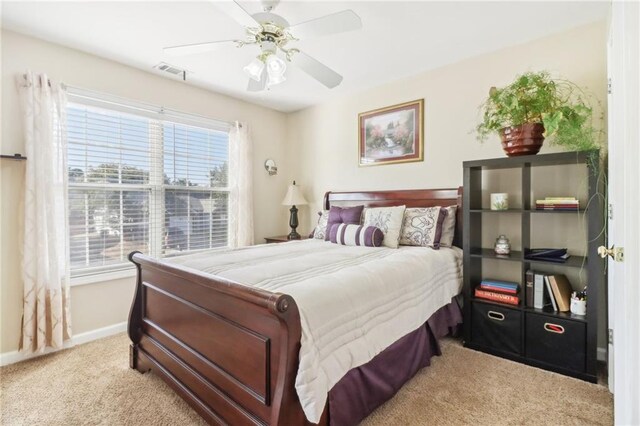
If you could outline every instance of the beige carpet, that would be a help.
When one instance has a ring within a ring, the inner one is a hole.
[[[513,424],[558,425],[613,424],[612,397],[605,388],[462,348],[457,340],[444,340],[443,356],[433,358],[431,367],[422,370],[392,399],[365,420],[364,425],[492,425]],[[128,368],[128,339],[122,334],[57,353],[0,369],[1,391],[1,425],[201,425],[203,421],[154,374],[142,375]]]

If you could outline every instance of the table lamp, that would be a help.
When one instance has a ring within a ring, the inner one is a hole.
[[[297,186],[294,180],[293,184],[289,185],[287,193],[282,203],[284,205],[290,205],[290,217],[289,224],[291,231],[288,237],[289,240],[293,240],[300,239],[300,234],[296,233],[296,228],[299,226],[297,213],[298,211],[296,205],[304,205],[308,204],[301,191],[299,186]]]

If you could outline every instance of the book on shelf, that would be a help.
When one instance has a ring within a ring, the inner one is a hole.
[[[561,206],[552,206],[536,205],[535,211],[563,211],[578,212],[579,208],[577,207]]]
[[[537,210],[552,210],[575,211],[579,210],[580,201],[573,197],[548,197],[544,199],[537,199],[535,205]]]
[[[555,312],[568,312],[570,309],[570,300],[572,291],[572,287],[566,276],[562,274],[548,274],[528,270],[525,274],[525,280],[533,279],[533,284],[534,302],[532,306],[525,300],[527,307],[532,307],[539,309],[551,310]]]
[[[579,202],[550,202],[542,200],[537,200],[535,205],[544,206],[548,206],[553,207],[558,206],[575,207],[579,207]]]
[[[564,255],[566,256],[556,257],[545,257],[525,258],[529,260],[541,261],[557,263],[565,263],[566,261],[570,256],[571,255]]]
[[[567,253],[567,248],[533,248],[531,249],[525,249],[525,255],[530,257],[543,256],[547,257],[554,256],[561,256]]]
[[[547,301],[547,303],[545,303],[545,306],[549,306],[553,309],[554,313],[558,311],[558,306],[555,299],[549,280],[549,276],[545,274],[544,278],[545,284],[545,293]]]
[[[542,248],[540,249],[525,249],[525,259],[530,260],[546,261],[551,262],[560,263],[564,263],[570,256],[567,252],[566,248],[557,249],[551,248]]]
[[[548,209],[552,210],[556,209],[569,210],[578,210],[580,206],[576,205],[564,204],[544,204],[536,203],[536,209]]]
[[[478,298],[517,306],[519,303],[519,297],[513,295],[497,292],[484,290],[480,288],[476,288],[474,293],[476,298]]]
[[[558,311],[563,312],[568,312],[570,309],[570,302],[572,290],[572,287],[566,276],[562,274],[548,276],[549,283],[554,297],[557,304]]]
[[[543,294],[544,296],[544,275],[540,273],[534,271],[534,308],[539,309],[543,309],[544,305]]]
[[[528,269],[525,274],[525,306],[530,308],[534,307],[534,272]]]
[[[503,281],[488,279],[483,279],[480,284],[480,287],[485,289],[505,292],[508,293],[517,293],[519,289],[519,284],[511,282]]]
[[[573,205],[578,206],[580,201],[575,198],[569,197],[570,198],[554,197],[548,197],[544,199],[537,199],[535,204],[554,205]]]
[[[480,284],[480,288],[484,290],[491,291],[493,291],[508,294],[517,294],[519,290],[515,289],[507,288],[491,285],[493,284]]]

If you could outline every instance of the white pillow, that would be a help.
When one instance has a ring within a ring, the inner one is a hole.
[[[405,208],[407,206],[403,206],[374,208],[368,208],[365,214],[364,226],[373,226],[382,230],[384,234],[383,245],[390,248],[397,248],[399,243],[400,235]]]
[[[313,236],[314,239],[319,239],[324,240],[327,232],[327,226],[329,214],[329,211],[321,211],[323,212],[318,212],[319,216],[317,225],[314,231]]]
[[[440,247],[451,247],[453,243],[455,233],[456,219],[457,206],[448,206],[443,208],[448,212],[444,219],[442,228],[442,232],[440,240]]]
[[[441,218],[441,206],[420,208],[407,208],[404,213],[403,224],[399,243],[402,245],[417,246],[427,246],[435,248],[439,248],[439,240],[441,237],[443,216]]]

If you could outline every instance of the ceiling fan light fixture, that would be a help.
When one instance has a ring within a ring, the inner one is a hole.
[[[252,79],[259,82],[265,67],[265,64],[259,57],[254,59],[247,65],[243,69],[246,74]]]
[[[266,62],[267,71],[270,77],[283,76],[286,70],[286,62],[274,54],[272,54],[267,57]]]
[[[267,85],[270,86],[276,85],[281,83],[285,81],[286,79],[284,75],[282,74],[274,74],[268,73],[268,76]]]

